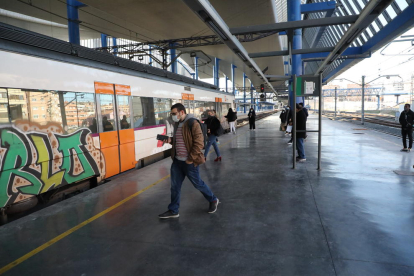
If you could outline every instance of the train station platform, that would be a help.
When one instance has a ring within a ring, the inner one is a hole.
[[[0,228],[0,272],[9,275],[278,275],[414,275],[414,195],[413,176],[409,175],[413,171],[414,153],[400,153],[400,139],[346,122],[323,120],[322,171],[317,171],[317,135],[311,132],[305,143],[307,163],[297,163],[297,169],[292,171],[291,146],[287,145],[288,138],[280,131],[278,113],[257,122],[257,131],[249,131],[247,126],[238,129],[237,135],[228,134],[219,138],[223,161],[218,163],[213,161],[215,153],[211,153],[206,164],[201,166],[201,176],[221,201],[215,214],[207,214],[208,204],[199,192],[186,180],[182,190],[180,219],[159,220],[157,215],[166,211],[170,199],[169,158],[138,170],[134,170],[112,178],[110,182],[8,224]],[[317,119],[311,115],[308,120],[308,129],[316,129]]]

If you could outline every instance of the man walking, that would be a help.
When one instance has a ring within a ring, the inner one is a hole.
[[[403,149],[400,151],[405,151],[409,152],[411,150],[413,142],[413,127],[414,113],[410,108],[410,104],[405,104],[404,109],[404,110],[401,114],[399,120],[400,123],[402,128],[401,133],[402,133]],[[409,142],[409,147],[407,148],[406,142],[406,138],[408,134]]]
[[[219,200],[201,178],[199,172],[199,165],[205,163],[205,158],[202,152],[204,141],[203,133],[199,123],[192,114],[186,114],[186,109],[182,104],[178,103],[171,107],[171,113],[172,119],[175,123],[174,128],[174,134],[173,138],[168,138],[168,141],[164,141],[172,144],[171,156],[173,160],[171,168],[171,202],[168,207],[168,211],[158,216],[162,219],[178,218],[182,183],[186,176],[190,180],[194,187],[200,191],[209,203],[208,213],[212,213],[216,212]]]

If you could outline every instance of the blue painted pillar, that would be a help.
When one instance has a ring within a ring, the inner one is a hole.
[[[66,1],[67,5],[68,29],[69,42],[75,44],[80,45],[80,41],[79,20],[78,8],[86,6],[86,5],[78,1],[74,0],[68,0]]]
[[[198,80],[199,78],[198,62],[199,57],[195,57],[195,79]]]
[[[152,52],[152,48],[150,44],[149,47],[149,56],[150,54],[149,59],[149,65],[152,66],[152,56],[151,58]]]
[[[115,37],[112,38],[113,44],[113,46],[117,46],[117,38]],[[118,48],[114,48],[113,51],[114,55],[117,56],[118,50]]]
[[[213,68],[214,68],[213,73],[214,73],[213,77],[214,75],[214,85],[218,87],[219,88],[220,88],[219,85],[219,63],[220,59],[216,58],[215,59],[215,64]]]
[[[105,34],[101,34],[101,46],[103,47],[107,47],[107,35]]]
[[[247,75],[246,77],[245,73],[243,73],[243,85],[244,97],[243,95],[244,102],[243,100],[244,104],[244,108],[243,109],[245,114],[246,112],[246,81]]]
[[[226,75],[226,79],[225,84],[226,90],[225,90],[227,94],[228,92],[228,79],[229,79]]]
[[[255,106],[253,105],[255,102],[253,97],[253,93],[254,87],[252,83],[251,84],[250,90],[251,94],[251,108],[252,106],[255,110]]]
[[[301,20],[301,0],[288,0],[287,3],[287,7],[288,21],[297,21]],[[292,55],[292,70],[291,74],[299,76],[302,75],[302,64],[301,55]],[[302,49],[302,29],[297,29],[293,31],[292,48],[293,50],[298,49]],[[293,109],[293,96],[293,87],[290,81],[289,92],[289,99],[290,105]],[[303,98],[299,96],[296,100],[297,103],[303,102]]]
[[[232,83],[233,93],[235,97],[236,95],[236,91],[235,84],[236,86],[235,81],[235,68],[237,68],[236,66],[232,64]]]
[[[173,61],[176,57],[176,50],[174,49],[170,49],[171,64],[171,72],[176,73],[177,73],[177,60]],[[173,47],[174,45],[174,43],[170,43],[170,47]]]
[[[380,110],[380,95],[377,95],[377,110]]]

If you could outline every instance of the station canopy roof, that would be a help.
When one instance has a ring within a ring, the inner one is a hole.
[[[209,0],[193,0],[158,0],[154,1],[142,0],[81,0],[86,6],[79,8],[80,31],[95,31],[96,38],[100,38],[100,33],[119,38],[123,38],[141,42],[146,42],[216,35],[194,11],[190,6],[204,4],[212,7],[218,15],[221,21],[230,28],[270,24],[287,21],[287,0]],[[383,13],[357,37],[353,41],[350,47],[359,47],[366,52],[371,50],[375,51],[397,36],[405,31],[414,24],[413,16],[408,14],[413,11],[413,0],[397,0],[392,2]],[[194,62],[190,55],[191,51],[202,58],[207,56],[220,58],[220,70],[231,79],[231,64],[237,66],[235,80],[237,88],[243,85],[243,71],[256,87],[265,81],[236,54],[235,50],[224,44],[178,48],[178,51],[185,52],[181,56],[190,66],[194,67]],[[11,0],[9,1],[0,1],[0,8],[60,24],[67,25],[67,11],[66,0]],[[315,27],[303,29],[303,49],[310,49],[318,47],[334,47],[339,44],[341,39],[352,26],[352,23],[325,27]],[[369,5],[373,1],[361,0],[336,0],[335,8],[330,11],[302,14],[302,20],[317,19],[327,17],[339,17],[362,14],[364,7]],[[240,42],[248,54],[286,50],[287,44],[287,38],[276,33],[248,42]],[[266,75],[283,76],[288,73],[282,56],[267,56],[269,57],[251,59],[261,71],[267,68]],[[363,59],[339,59],[332,63],[324,73],[324,77],[331,79]],[[305,63],[305,74],[314,73],[323,61],[314,61],[310,60]],[[212,77],[212,67],[214,61],[200,68],[200,78]],[[328,2],[321,0],[301,0],[302,4]],[[283,85],[284,81],[274,82],[270,84],[275,87]],[[391,31],[385,29],[390,22],[394,24]],[[93,33],[88,33],[87,38],[93,37]],[[401,21],[394,22],[399,17]],[[389,34],[383,35],[386,30]]]

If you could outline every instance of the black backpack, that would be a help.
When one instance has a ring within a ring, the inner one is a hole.
[[[225,132],[220,122],[220,126],[217,130],[217,136],[220,136],[225,133]]]
[[[197,121],[200,125],[203,135],[204,141],[203,145],[203,149],[204,149],[206,145],[208,140],[208,136],[207,125],[202,123],[197,119],[195,118],[191,118],[188,123],[189,125],[190,130],[192,130],[192,127],[194,123],[194,121]]]

